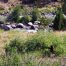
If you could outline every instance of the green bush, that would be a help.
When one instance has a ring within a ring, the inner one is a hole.
[[[42,56],[45,57],[45,56],[50,57],[51,53],[49,49],[46,49],[42,50]]]
[[[16,6],[13,10],[11,14],[7,17],[6,21],[9,21],[18,22],[21,9],[20,6]]]
[[[63,30],[65,27],[65,23],[66,23],[65,19],[63,15],[62,9],[60,8],[58,8],[56,15],[56,16],[53,22],[55,24],[53,26],[54,30]]]
[[[21,65],[26,66],[39,66],[37,65],[44,66],[44,65],[47,66],[45,65],[50,66],[60,66],[61,65],[60,61],[62,60],[58,61],[58,58],[56,62],[52,62],[49,60],[45,60],[43,63],[43,60],[44,58],[38,62],[37,59],[38,61],[37,57],[38,58],[40,59],[42,55],[42,57],[48,56],[46,57],[50,57],[52,53],[53,54],[56,56],[64,56],[65,55],[66,57],[66,36],[57,36],[52,32],[45,32],[47,33],[43,32],[39,32],[37,33],[36,34],[31,36],[32,37],[28,37],[26,40],[22,40],[18,38],[19,39],[15,39],[11,41],[10,42],[10,43],[6,45],[5,49],[6,53],[6,55],[1,57],[0,55],[0,59],[1,63],[0,61],[0,66],[23,66]],[[51,45],[53,47],[51,50]],[[41,53],[41,54],[36,53],[38,52]],[[23,37],[22,39],[24,39]],[[40,54],[40,58],[39,57]]]
[[[30,22],[32,18],[29,16],[25,16],[21,18],[19,18],[18,23],[26,23]]]
[[[38,9],[36,8],[34,8],[31,14],[32,16],[32,21],[31,19],[32,22],[36,21],[40,18],[40,14]]]
[[[41,25],[46,26],[50,24],[51,23],[53,22],[49,19],[45,17],[41,17],[39,20],[41,24]]]
[[[59,35],[59,37],[55,35],[51,32],[52,33],[46,32],[48,33],[40,32],[34,35],[30,38],[29,38],[25,41],[26,40],[22,41],[19,39],[17,39],[10,41],[9,45],[7,45],[5,49],[6,53],[12,52],[12,51],[14,48],[17,49],[18,52],[20,53],[25,52],[36,51],[40,51],[41,50],[45,56],[46,55],[50,54],[48,55],[54,54],[58,56],[62,55],[66,53],[65,49],[66,43],[65,45],[65,41],[62,36],[61,38]],[[44,54],[44,53],[45,53],[46,54]]]
[[[13,40],[11,40],[9,44],[5,46],[5,50],[6,54],[10,54],[14,48],[16,49],[18,53],[21,52],[23,52],[24,48],[24,43],[23,42],[25,41],[21,41],[21,40],[17,38]]]
[[[17,52],[15,48],[13,48],[11,54],[5,55],[0,55],[0,66],[22,66],[21,63],[21,57]]]
[[[42,46],[41,41],[40,43],[40,39],[37,39],[40,37],[36,36],[32,38],[26,42],[26,51],[30,51],[41,50]]]
[[[16,54],[12,54],[12,55],[6,57],[6,64],[4,65],[11,66],[21,66],[20,58],[21,60],[20,55],[19,56],[17,52]]]

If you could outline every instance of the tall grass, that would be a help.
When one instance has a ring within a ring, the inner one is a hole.
[[[42,51],[45,55],[45,53],[49,53],[49,55],[54,54],[57,56],[59,56],[65,54],[66,50],[65,52],[65,45],[66,47],[65,40],[65,36],[61,37],[63,36],[57,36],[52,33],[47,32],[47,33],[42,32],[38,32],[38,33],[34,35],[29,38],[29,37],[25,40],[17,39],[17,38],[11,41],[10,42],[5,48],[6,52],[10,52],[12,49],[12,48],[16,48],[18,52],[22,53],[23,52],[27,52],[34,51],[38,50],[36,51]],[[23,38],[22,37],[22,39],[23,39]]]
[[[59,57],[62,56],[66,56],[66,47],[65,49],[66,45],[66,41],[64,40],[66,40],[66,36],[58,36],[53,33],[54,32],[49,33],[51,32],[44,33],[46,32],[39,32],[31,36],[27,37],[27,39],[23,37],[19,37],[11,40],[7,45],[6,43],[5,50],[5,55],[0,56],[0,66],[61,66],[62,65],[60,57],[59,59],[55,57],[56,58],[48,58],[46,57],[51,57],[52,54],[54,54],[54,55]],[[64,64],[65,66],[65,63]]]
[[[8,56],[4,56],[0,58],[0,60],[1,62],[0,62],[0,66],[61,66],[61,62],[60,62],[60,59],[54,59],[52,60],[52,59],[48,59],[48,58],[42,59],[42,58],[40,59],[35,56],[34,56],[34,54],[27,54],[27,53],[22,56],[20,54],[14,53],[14,54]],[[51,61],[50,61],[51,60]]]

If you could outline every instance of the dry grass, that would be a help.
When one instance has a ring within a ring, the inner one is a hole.
[[[58,36],[61,36],[66,35],[66,31],[55,31],[54,34]]]

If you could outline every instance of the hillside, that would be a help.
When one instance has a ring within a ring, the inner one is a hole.
[[[10,0],[5,3],[4,1],[0,0],[0,9],[3,9],[8,10],[9,8],[14,6],[20,3],[20,1],[18,0]]]
[[[13,7],[21,3],[23,4],[27,4],[28,5],[33,4],[33,7],[35,5],[39,7],[45,6],[47,4],[51,3],[52,6],[52,3],[55,4],[53,3],[58,1],[54,0],[48,0],[50,1],[46,0],[47,1],[42,0],[38,1],[40,0],[33,1],[33,0],[30,1],[30,0],[25,1],[27,0],[0,0],[0,9],[4,9],[7,10],[11,7]],[[32,1],[32,2],[31,3],[31,1]]]

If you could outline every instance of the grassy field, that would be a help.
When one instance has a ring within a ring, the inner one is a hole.
[[[53,56],[49,57],[44,57],[42,56],[42,52],[40,51],[33,51],[35,52],[32,51],[24,54],[21,54],[15,53],[10,56],[5,57],[5,60],[7,61],[2,60],[2,57],[0,59],[0,64],[3,64],[0,66],[4,66],[5,64],[4,62],[6,62],[7,64],[6,65],[10,66],[17,66],[17,65],[13,63],[19,62],[18,65],[19,66],[64,66],[62,65],[66,66],[66,54],[60,56],[52,57]],[[10,40],[13,40],[15,38],[21,38],[19,39],[26,41],[24,40],[28,40],[31,36],[32,37],[36,34],[38,33],[28,33],[23,31],[19,31],[15,30],[7,31],[0,30],[0,56],[2,54],[3,55],[5,52],[4,48],[6,44],[9,44]],[[46,34],[46,35],[48,38],[45,37],[46,39],[50,39],[49,40],[46,41],[45,39],[46,42],[47,44],[52,42],[51,41],[49,41],[53,39],[55,35],[59,40],[58,40],[60,44],[62,42],[62,40],[60,41],[60,40],[60,39],[64,36],[66,36],[66,31],[54,31],[56,32],[51,32],[47,34],[46,32],[45,34],[44,32],[44,36]],[[9,65],[8,64],[8,63],[11,64]],[[38,39],[40,36],[39,34],[39,36]],[[52,39],[49,38],[51,37],[53,38],[50,38]],[[43,34],[42,32],[41,34]],[[58,38],[59,36],[60,38]],[[15,57],[15,61],[14,59]],[[49,35],[50,35],[52,36],[50,36]],[[40,39],[39,40],[40,42]],[[9,58],[9,61],[8,60]]]
[[[0,55],[2,53],[5,45],[7,43],[11,40],[17,37],[21,37],[27,39],[27,37],[34,35],[33,33],[29,33],[22,31],[13,31],[15,30],[10,31],[6,31],[0,30]],[[54,35],[61,36],[66,35],[66,31],[57,31],[53,32]]]
[[[26,39],[28,37],[32,35],[33,34],[26,33],[28,32],[16,31],[6,31],[0,30],[0,55],[3,51],[4,53],[4,47],[6,44],[7,43],[11,40],[17,37],[21,37]]]

